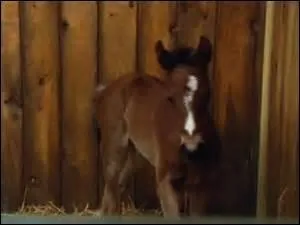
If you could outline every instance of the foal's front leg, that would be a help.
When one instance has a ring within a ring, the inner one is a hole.
[[[181,176],[177,177],[176,175],[174,178],[174,174],[170,171],[167,171],[166,168],[159,168],[156,175],[157,181],[157,190],[160,201],[160,202],[164,217],[172,217],[179,218],[181,213],[181,209],[183,202],[183,189],[177,185],[179,181],[179,183],[183,182],[183,181]],[[184,185],[183,184],[183,183],[178,185],[180,186]]]
[[[162,210],[163,212],[164,217],[180,217],[180,213],[179,200],[177,195],[169,179],[167,178],[166,178],[159,182],[158,187],[158,193]]]

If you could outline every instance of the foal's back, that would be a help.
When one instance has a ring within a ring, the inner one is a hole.
[[[105,129],[106,133],[113,133],[116,127],[122,126],[122,133],[125,133],[126,138],[132,142],[139,151],[151,164],[155,165],[156,155],[153,149],[156,149],[155,135],[155,116],[163,102],[168,101],[168,96],[170,96],[170,91],[168,82],[146,74],[128,74],[114,81],[97,94],[97,111],[98,121],[101,128]]]

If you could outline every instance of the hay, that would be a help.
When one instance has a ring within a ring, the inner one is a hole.
[[[52,201],[50,201],[46,204],[40,205],[30,205],[26,204],[27,191],[27,187],[26,187],[24,192],[22,204],[15,214],[20,215],[33,215],[42,216],[62,215],[97,216],[101,216],[101,213],[99,209],[95,210],[90,209],[89,205],[88,204],[83,208],[85,209],[79,210],[75,205],[72,213],[66,211],[63,207],[59,207],[55,205]],[[137,209],[134,205],[133,200],[129,197],[126,202],[122,202],[121,205],[121,215],[124,216],[131,216],[150,215],[161,216],[162,212],[159,210],[147,210]]]
[[[69,213],[67,213],[63,207],[59,207],[57,206],[52,202],[48,202],[47,204],[43,205],[22,205],[18,211],[17,210],[16,214],[21,215],[36,215],[40,216],[40,215],[44,216],[57,215],[63,215],[96,216],[101,216],[100,210],[92,210],[90,209],[88,203],[86,206],[83,210],[80,210],[76,207],[75,206],[73,212]],[[162,214],[159,210],[147,211],[137,209],[132,205],[127,204],[123,202],[121,205],[121,215],[126,216],[139,216],[148,214],[159,216]]]
[[[22,203],[20,208],[17,210],[16,214],[19,215],[35,215],[42,216],[59,215],[63,215],[96,216],[101,216],[101,213],[99,209],[98,210],[94,210],[90,209],[89,205],[87,204],[83,210],[79,210],[75,205],[72,213],[67,213],[65,209],[63,207],[59,207],[55,205],[52,201],[50,201],[46,204],[40,205],[26,205],[27,188],[25,188],[25,190]],[[135,216],[148,214],[152,215],[161,216],[162,214],[160,210],[145,211],[143,210],[136,209],[133,202],[131,198],[129,198],[127,202],[122,202],[121,205],[121,215],[124,216]]]

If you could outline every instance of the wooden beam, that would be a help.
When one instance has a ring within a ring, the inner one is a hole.
[[[268,149],[268,145],[269,111],[269,105],[270,83],[271,54],[273,41],[272,33],[273,35],[274,17],[274,2],[269,0],[266,4],[265,29],[264,48],[263,68],[262,79],[261,109],[260,118],[260,132],[259,153],[258,157],[259,161],[258,166],[258,173],[257,204],[257,208],[256,212],[257,216],[264,216],[266,213],[266,207],[265,186],[266,178],[267,162],[266,156]]]
[[[144,73],[164,79],[165,72],[160,66],[157,61],[156,57],[155,48],[155,44],[158,40],[162,40],[165,47],[168,48],[174,47],[176,35],[175,37],[176,31],[172,32],[173,26],[176,26],[175,20],[175,3],[154,1],[147,1],[138,3],[138,19],[139,23],[138,32],[138,67],[140,72]]]
[[[137,27],[136,20],[137,6],[129,1],[119,1],[118,3],[114,2],[103,2],[99,3],[99,50],[100,54],[99,61],[100,71],[99,78],[101,83],[106,83],[126,73],[135,72],[136,66],[136,31]]]
[[[222,179],[224,183],[224,188],[221,202],[225,204],[224,208],[228,213],[237,215],[251,215],[255,213],[255,178],[252,172],[254,161],[253,152],[258,151],[257,136],[259,129],[258,117],[260,109],[260,98],[259,81],[261,73],[257,74],[257,49],[256,47],[259,34],[256,29],[260,30],[263,25],[261,19],[258,15],[261,2],[227,2],[218,2],[214,58],[214,73],[212,85],[212,97],[214,118],[221,137],[223,147],[222,152],[224,169]]]
[[[22,139],[23,104],[22,97],[21,57],[20,54],[20,29],[19,6],[18,1],[1,1],[1,84],[1,107],[2,111],[1,116],[1,212],[17,210],[21,203],[23,198],[22,169],[23,164],[22,155],[23,146]]]
[[[60,203],[60,156],[59,136],[60,138],[59,123],[58,84],[59,72],[59,47],[58,24],[58,3],[54,2],[41,1],[33,1],[29,2],[20,2],[22,9],[21,25],[22,43],[22,58],[24,77],[23,87],[24,103],[24,158],[24,180],[25,184],[28,189],[26,203],[31,204],[42,204],[52,200],[56,204]]]
[[[93,1],[85,2],[62,2],[62,20],[60,26],[62,34],[61,38],[62,58],[62,136],[63,148],[62,171],[62,198],[64,207],[69,211],[74,209],[74,205],[81,211],[88,204],[90,208],[96,207],[98,202],[98,185],[98,177],[97,158],[98,154],[96,144],[96,138],[93,121],[93,104],[92,100],[94,91],[96,85],[97,69],[97,2]]]

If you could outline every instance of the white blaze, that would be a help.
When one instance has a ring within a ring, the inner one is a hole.
[[[188,111],[188,113],[185,124],[185,127],[184,127],[187,132],[191,135],[192,135],[194,130],[195,130],[195,123],[194,118],[192,112]]]
[[[197,78],[193,75],[190,75],[187,82],[187,86],[191,89],[192,92],[195,92],[197,90],[198,86],[198,82]]]
[[[190,75],[188,78],[187,84],[186,85],[189,89],[185,95],[184,98],[184,105],[187,111],[187,117],[185,121],[185,125],[184,128],[188,133],[188,134],[192,135],[194,130],[196,129],[196,125],[194,117],[192,110],[192,103],[195,91],[198,89],[198,82],[197,78],[193,75]]]

